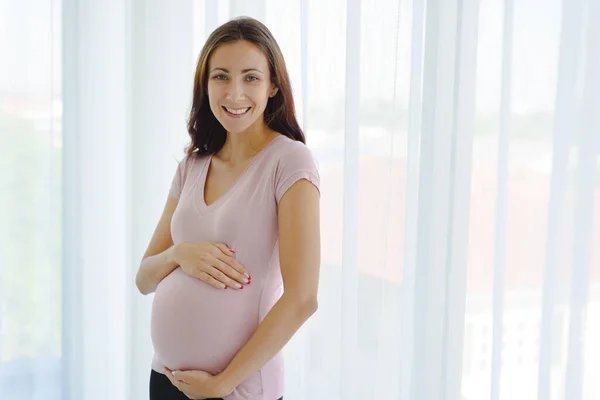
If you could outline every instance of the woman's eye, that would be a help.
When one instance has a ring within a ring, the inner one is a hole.
[[[219,80],[223,80],[227,79],[227,77],[223,75],[218,75],[214,77],[214,79]]]
[[[258,78],[254,76],[249,76],[248,75],[247,80],[251,82],[258,80]]]

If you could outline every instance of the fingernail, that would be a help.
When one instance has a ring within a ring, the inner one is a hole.
[[[227,289],[228,287],[229,286],[225,285],[224,289]]]
[[[244,273],[244,274],[248,279],[252,279],[251,278],[248,273]]]
[[[243,289],[244,288],[243,284],[240,289]]]
[[[229,249],[230,252],[234,253],[236,252],[232,249]]]
[[[236,281],[235,286],[238,290],[239,289],[243,287],[238,283]]]

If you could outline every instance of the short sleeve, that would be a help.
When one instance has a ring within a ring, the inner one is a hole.
[[[293,148],[285,154],[279,159],[275,182],[275,191],[276,201],[278,205],[283,196],[292,185],[299,180],[304,179],[310,181],[320,192],[320,177],[317,166],[313,154],[307,146],[300,142],[295,142]]]
[[[181,195],[185,182],[188,173],[189,165],[189,158],[187,155],[183,160],[179,162],[178,166],[175,172],[175,174],[172,180],[169,192],[172,198],[178,201]]]

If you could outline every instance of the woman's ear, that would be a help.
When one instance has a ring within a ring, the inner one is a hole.
[[[272,85],[272,88],[269,96],[270,98],[274,97],[277,93],[278,92],[278,88],[276,86]]]

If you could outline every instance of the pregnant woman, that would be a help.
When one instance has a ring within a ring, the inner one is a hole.
[[[151,321],[151,334],[154,350],[150,382],[151,400],[204,399],[249,400],[277,400],[283,397],[283,372],[282,348],[316,310],[320,260],[319,194],[319,174],[312,154],[296,119],[291,87],[282,52],[271,33],[262,23],[250,18],[239,18],[222,25],[211,34],[201,52],[196,70],[188,131],[192,140],[186,156],[178,165],[163,212],[137,273],[136,284],[142,294],[154,293]]]

